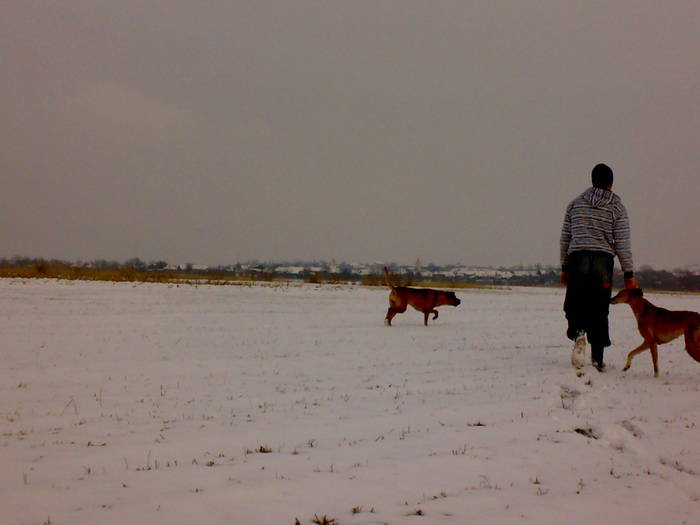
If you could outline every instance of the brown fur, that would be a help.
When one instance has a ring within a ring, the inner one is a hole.
[[[625,303],[629,304],[637,320],[638,328],[644,340],[640,346],[629,352],[624,370],[629,369],[633,358],[646,349],[650,349],[654,368],[654,376],[658,378],[658,352],[657,345],[667,343],[684,334],[685,339],[685,349],[692,358],[700,362],[700,314],[690,311],[671,311],[655,306],[643,297],[642,289],[624,289],[611,299],[611,304]]]
[[[438,318],[438,311],[434,308],[444,305],[458,306],[461,302],[452,291],[444,291],[426,288],[414,288],[399,286],[393,286],[390,281],[388,270],[385,266],[384,270],[386,285],[391,288],[389,299],[390,305],[386,315],[385,323],[391,327],[391,321],[396,314],[405,312],[409,304],[417,310],[423,312],[424,316],[424,325],[428,326],[428,317],[432,312],[434,320]]]

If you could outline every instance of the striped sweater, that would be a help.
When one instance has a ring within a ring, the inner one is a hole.
[[[560,257],[563,272],[567,270],[567,259],[570,253],[581,251],[593,251],[604,252],[618,257],[621,266],[626,278],[633,276],[633,262],[631,248],[631,239],[629,222],[627,212],[619,196],[609,190],[591,187],[571,202],[567,207],[562,227],[560,243]]]

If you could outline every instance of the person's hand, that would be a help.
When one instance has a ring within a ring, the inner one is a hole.
[[[624,281],[626,290],[627,289],[635,289],[639,288],[636,278],[632,277],[628,278],[627,277]]]
[[[560,274],[560,280],[561,284],[566,285],[568,284],[568,272],[564,271],[563,270]]]

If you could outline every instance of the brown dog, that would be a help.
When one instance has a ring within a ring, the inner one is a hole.
[[[658,354],[657,345],[669,342],[684,334],[685,338],[685,349],[692,358],[700,362],[700,314],[690,311],[671,311],[657,307],[644,298],[641,288],[624,289],[611,299],[611,304],[625,303],[629,304],[637,320],[638,328],[644,340],[640,346],[629,352],[624,370],[628,370],[634,357],[645,350],[650,348],[654,369],[654,376],[658,378]]]
[[[396,314],[405,312],[409,304],[417,310],[423,312],[424,316],[424,325],[428,326],[428,317],[432,312],[434,320],[438,318],[438,311],[434,308],[444,305],[458,306],[461,302],[452,291],[443,291],[426,288],[414,288],[399,286],[393,286],[390,281],[388,270],[385,266],[384,270],[385,276],[385,282],[391,289],[389,300],[390,306],[386,314],[385,323],[391,327],[391,321]]]

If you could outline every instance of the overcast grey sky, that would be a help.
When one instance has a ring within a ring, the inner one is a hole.
[[[565,205],[589,185],[592,166],[606,161],[617,175],[614,190],[622,197],[631,218],[635,264],[669,268],[700,262],[700,81],[700,4],[697,0],[641,1],[518,1],[334,0],[318,1],[66,0],[59,2],[11,0],[2,7],[0,41],[2,69],[0,147],[0,256],[24,255],[77,260],[141,258],[217,265],[248,260],[309,260],[421,262],[503,265],[558,262],[558,241]]]

